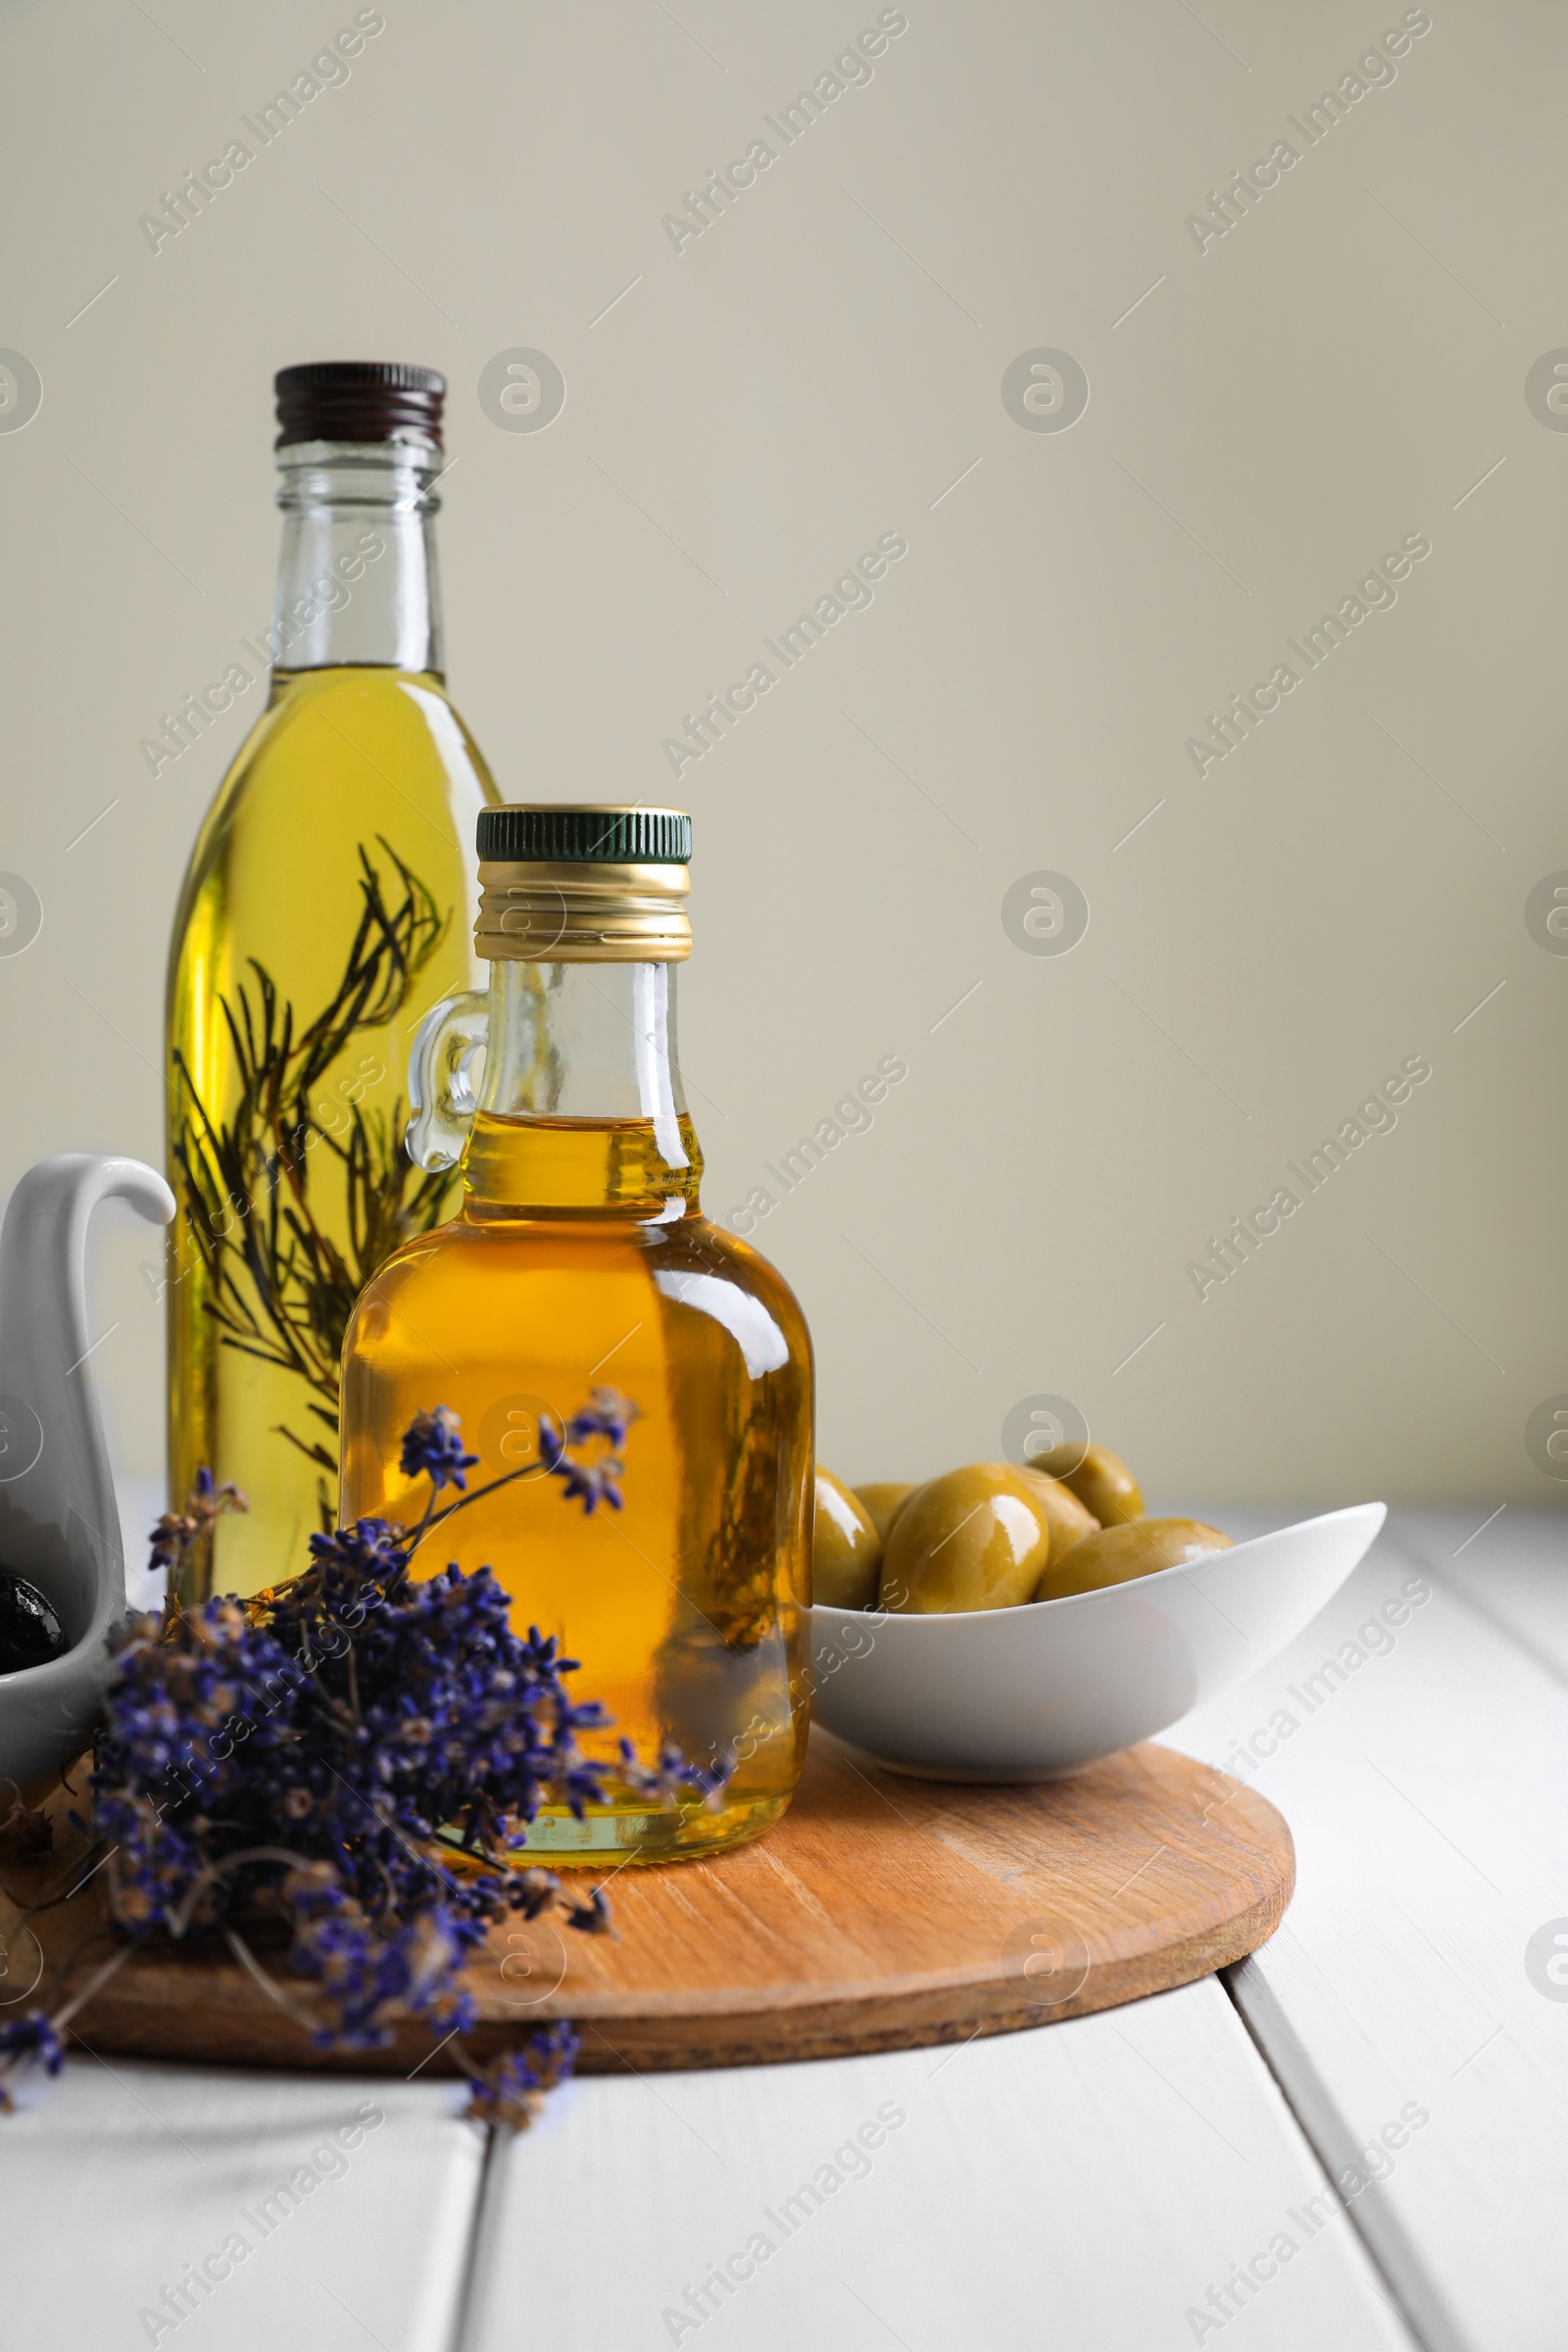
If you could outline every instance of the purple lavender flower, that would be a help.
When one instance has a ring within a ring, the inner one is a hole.
[[[612,1451],[618,1453],[624,1445],[630,1424],[638,1415],[638,1407],[618,1391],[611,1387],[599,1386],[590,1390],[589,1405],[568,1419],[565,1433],[568,1444],[580,1444],[596,1434],[608,1440]]]
[[[566,1925],[574,1930],[591,1935],[612,1934],[610,1906],[602,1887],[591,1889],[586,1902],[571,1902],[565,1913]]]
[[[439,1406],[416,1415],[403,1435],[399,1467],[406,1478],[428,1477],[434,1494],[447,1484],[466,1492],[466,1470],[479,1461],[479,1455],[465,1451],[458,1417],[447,1407]]]
[[[567,1458],[562,1473],[564,1479],[564,1500],[583,1499],[585,1513],[591,1516],[601,1501],[605,1501],[617,1511],[623,1507],[622,1495],[616,1481],[621,1469],[618,1459],[612,1456],[598,1463],[578,1463]]]
[[[591,1389],[588,1403],[566,1421],[563,1439],[555,1441],[549,1458],[541,1443],[541,1456],[547,1468],[564,1479],[564,1500],[580,1500],[590,1516],[603,1501],[618,1512],[624,1506],[619,1482],[625,1473],[621,1453],[631,1422],[638,1417],[639,1407],[616,1389],[601,1386]],[[609,1450],[592,1459],[570,1453],[566,1447],[584,1446],[597,1439],[603,1441]]]
[[[249,1509],[246,1497],[230,1481],[219,1486],[211,1470],[204,1466],[199,1469],[182,1512],[167,1512],[157,1521],[152,1532],[150,1561],[154,1568],[183,1570],[199,1541],[210,1533],[219,1518],[228,1512],[244,1513]]]
[[[408,1558],[404,1531],[398,1524],[367,1517],[348,1529],[338,1529],[331,1535],[312,1534],[309,1544],[313,1569],[319,1570],[331,1583],[388,1589],[402,1577]]]
[[[473,2077],[468,2113],[471,2119],[515,2131],[526,2128],[546,2092],[572,2071],[581,2042],[571,2024],[563,2022],[533,2030],[521,2049],[508,2052]]]
[[[64,2066],[64,2051],[58,2033],[45,2014],[34,2010],[23,2017],[0,2024],[0,2111],[11,2112],[34,2103],[42,2093],[46,2079],[60,2076]]]

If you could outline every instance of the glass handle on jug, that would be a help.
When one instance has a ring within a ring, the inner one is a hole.
[[[473,1066],[486,1045],[488,997],[483,991],[452,998],[434,1006],[419,1025],[410,1056],[409,1086],[413,1114],[407,1132],[408,1151],[416,1165],[430,1172],[451,1168],[462,1157],[478,1100]]]

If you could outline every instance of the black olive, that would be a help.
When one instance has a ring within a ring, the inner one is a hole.
[[[0,1567],[0,1674],[7,1674],[47,1662],[64,1654],[69,1646],[60,1619],[44,1594],[26,1579]]]

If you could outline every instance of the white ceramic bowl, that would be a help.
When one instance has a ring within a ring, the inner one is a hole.
[[[1028,1782],[1059,1778],[1135,1741],[1153,1736],[1264,1664],[1305,1628],[1359,1564],[1383,1526],[1387,1506],[1372,1501],[1293,1525],[1212,1555],[1101,1591],[1012,1608],[943,1615],[886,1614],[815,1605],[809,1613],[814,1715],[833,1735],[895,1770],[922,1777],[985,1783]]]

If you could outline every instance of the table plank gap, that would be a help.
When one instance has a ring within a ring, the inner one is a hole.
[[[1236,2318],[1250,2352],[1413,2352],[1413,2341],[1353,2231],[1336,2228],[1328,2182],[1224,1991],[1210,1979],[1116,2010],[941,2051],[903,2051],[791,2066],[577,2082],[526,2136],[501,2148],[488,2178],[463,2352],[514,2352],[519,2308],[554,2352],[652,2352],[693,2342],[762,2352],[902,2343],[914,2352],[1020,2343],[1153,2352],[1216,2340]],[[613,2263],[605,2261],[605,2182],[615,2181]]]
[[[0,2119],[0,2189],[11,2250],[37,2249],[41,2258],[8,2262],[0,2342],[10,2348],[93,2344],[106,2352],[206,2339],[227,2352],[275,2352],[279,2343],[379,2343],[385,2352],[451,2352],[478,2208],[483,2135],[461,2118],[462,2095],[454,2085],[196,2069],[81,2052],[35,2109]]]
[[[1541,1936],[1556,1924],[1568,1942],[1568,1720],[1559,1680],[1513,1632],[1500,1632],[1433,1559],[1461,1545],[1486,1513],[1405,1527],[1398,1518],[1351,1581],[1295,1645],[1241,1688],[1165,1735],[1168,1741],[1241,1776],[1281,1805],[1298,1842],[1298,1890],[1279,1933],[1231,1973],[1235,1999],[1414,2327],[1440,2352],[1561,2352],[1560,2303],[1544,2251],[1557,2232],[1557,2187],[1568,2171],[1568,2040]]]

